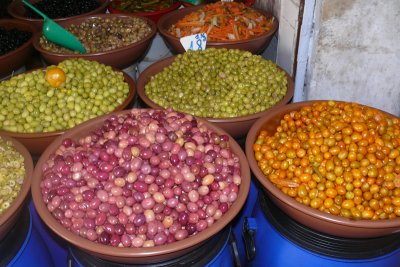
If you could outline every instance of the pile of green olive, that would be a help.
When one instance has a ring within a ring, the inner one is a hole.
[[[84,121],[113,111],[122,104],[129,94],[129,86],[124,80],[123,72],[115,71],[110,67],[98,62],[75,58],[60,62],[57,67],[65,72],[66,81],[56,88],[52,87],[45,78],[45,70],[36,70],[13,77],[0,83],[0,129],[13,132],[24,133],[50,132],[68,129]]]
[[[0,137],[0,216],[10,207],[12,203],[18,195],[21,189],[24,179],[25,175],[24,158],[13,146],[11,142],[4,140]]]
[[[288,83],[286,73],[275,64],[259,55],[254,55],[249,52],[235,49],[221,49],[209,48],[205,50],[189,51],[176,57],[172,64],[159,73],[152,77],[145,87],[145,94],[153,101],[164,108],[171,107],[176,110],[203,117],[220,118],[238,117],[257,113],[272,107],[286,95]]]

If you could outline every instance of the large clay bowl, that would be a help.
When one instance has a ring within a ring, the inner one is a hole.
[[[5,54],[0,57],[0,78],[6,76],[10,74],[14,71],[24,66],[31,58],[33,54],[34,50],[32,44],[33,37],[35,32],[37,31],[35,27],[29,23],[17,20],[9,19],[0,20],[0,27],[7,29],[15,29],[28,32],[32,34],[31,38],[26,42],[16,49]]]
[[[112,1],[108,6],[108,10],[112,13],[129,14],[133,14],[139,16],[146,17],[157,23],[160,18],[166,14],[170,12],[179,8],[181,4],[180,1],[176,1],[176,3],[169,7],[165,9],[157,11],[149,12],[133,12],[131,13],[119,10],[120,9],[115,8],[113,4],[117,4],[121,1],[117,0]]]
[[[257,119],[264,116],[276,108],[285,105],[292,99],[294,92],[294,84],[292,78],[286,73],[288,81],[288,87],[286,95],[278,102],[272,107],[266,110],[251,115],[229,118],[204,118],[208,121],[214,123],[223,129],[235,138],[241,138],[245,136],[250,128]],[[174,60],[176,56],[173,56],[157,62],[151,65],[147,68],[141,73],[137,82],[137,86],[138,94],[143,102],[148,106],[152,108],[165,108],[161,107],[149,98],[147,96],[144,89],[146,84],[150,81],[151,77],[162,71],[166,67],[170,65]]]
[[[224,215],[211,226],[198,234],[189,237],[183,240],[164,245],[144,248],[132,248],[114,247],[93,242],[83,238],[71,232],[59,223],[48,210],[43,200],[40,185],[42,178],[42,167],[49,157],[60,145],[65,137],[75,140],[87,135],[91,131],[101,126],[110,115],[105,115],[93,119],[79,125],[72,129],[65,132],[64,134],[53,141],[42,154],[35,168],[32,183],[32,195],[34,203],[39,215],[48,227],[67,242],[88,253],[99,258],[119,263],[142,264],[147,264],[165,261],[181,256],[188,252],[193,250],[201,245],[229,224],[234,217],[239,213],[246,200],[250,185],[250,170],[245,155],[241,148],[231,136],[229,139],[229,144],[232,150],[239,158],[242,176],[242,181],[239,188],[238,195],[236,200]],[[204,121],[207,127],[220,134],[226,134],[226,132],[214,125]],[[113,114],[126,114],[131,111],[125,110]]]
[[[278,28],[278,21],[275,17],[272,29],[259,36],[245,40],[233,41],[207,41],[207,48],[213,47],[216,48],[233,48],[237,49],[244,50],[257,54],[262,53],[269,44],[274,34]],[[187,7],[173,11],[161,17],[157,24],[158,29],[160,33],[166,42],[177,53],[181,53],[185,52],[185,50],[180,42],[180,38],[171,35],[168,31],[170,27],[187,15],[204,7],[201,5],[199,6]],[[271,17],[272,15],[266,11],[259,9],[256,10],[267,17]]]
[[[283,211],[295,220],[310,228],[326,234],[348,238],[370,238],[393,234],[400,231],[400,218],[388,220],[356,220],[330,214],[312,208],[298,202],[293,198],[285,194],[268,179],[259,168],[254,155],[253,146],[260,131],[265,130],[271,135],[275,133],[276,129],[284,115],[296,110],[300,110],[303,106],[308,106],[317,101],[305,101],[282,106],[261,117],[251,128],[247,136],[246,143],[246,154],[252,171],[274,203]]]
[[[28,150],[19,142],[16,139],[5,136],[0,133],[0,139],[7,140],[11,141],[14,147],[24,158],[25,178],[18,195],[14,200],[11,205],[0,217],[0,241],[3,239],[14,225],[18,219],[21,212],[25,204],[25,201],[30,191],[31,182],[33,171],[33,163],[32,158]]]
[[[37,133],[21,133],[6,131],[0,129],[0,136],[8,136],[16,139],[24,145],[28,149],[31,154],[36,155],[40,155],[53,140],[64,133],[64,131],[60,131]],[[130,89],[129,94],[123,103],[118,107],[117,107],[115,111],[119,111],[125,109],[130,105],[136,94],[136,87],[134,82],[132,78],[127,74],[123,71],[125,82],[128,83]]]
[[[39,41],[42,36],[42,32],[38,32],[33,39],[33,46],[40,54],[45,61],[50,64],[57,64],[62,61],[67,59],[76,57],[95,61],[121,69],[127,68],[144,55],[157,31],[155,23],[151,20],[144,17],[139,17],[146,21],[151,28],[151,32],[146,37],[139,41],[124,47],[102,52],[79,54],[66,54],[47,50],[41,47]],[[91,18],[97,17],[105,19],[107,18],[124,17],[138,17],[138,16],[126,14],[100,14],[96,15],[92,15],[70,19],[59,23],[64,27],[68,27],[73,24],[77,25],[81,24]]]
[[[43,23],[43,19],[30,18],[26,17],[26,13],[29,8],[20,0],[14,0],[9,4],[8,9],[8,13],[13,17],[19,20],[25,21],[35,26],[38,30],[42,30]],[[59,23],[63,21],[68,20],[72,18],[80,17],[92,14],[96,14],[105,13],[107,9],[108,3],[109,5],[109,0],[96,0],[100,6],[96,9],[92,10],[92,11],[75,16],[70,17],[53,19],[55,22]],[[29,3],[34,4],[42,0],[27,0]]]

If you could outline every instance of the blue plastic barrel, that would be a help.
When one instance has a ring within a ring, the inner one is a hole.
[[[230,244],[231,228],[227,227],[219,233],[215,235],[198,248],[180,257],[166,261],[151,264],[150,267],[174,267],[179,266],[202,267],[231,267],[235,266],[232,250]],[[143,267],[147,265],[130,265],[106,261],[88,254],[80,250],[70,247],[69,250],[69,266],[74,267],[90,267],[94,266],[99,267],[135,267],[139,266]]]
[[[31,214],[27,206],[25,207],[15,225],[5,237],[0,242],[0,266],[15,267],[32,267],[39,266],[50,267],[54,266],[49,251],[39,233],[33,226]]]
[[[67,243],[55,234],[46,226],[37,213],[37,212],[32,201],[29,202],[29,207],[31,214],[33,225],[35,229],[40,235],[44,241],[48,250],[51,251],[52,260],[55,266],[60,267],[67,267],[67,258],[68,252]]]
[[[242,236],[244,220],[247,217],[251,217],[255,205],[257,201],[258,190],[252,178],[250,185],[249,193],[243,208],[238,214],[232,222],[232,226],[235,239],[236,243],[237,252],[237,256],[240,261],[240,266],[246,266],[247,260],[245,252],[245,245]]]
[[[365,267],[379,267],[383,266],[400,267],[400,233],[377,238],[355,239],[336,237],[317,232],[297,222],[288,216],[272,203],[263,190],[259,190],[259,196],[253,212],[253,216],[245,219],[245,225],[244,234],[246,237],[246,248],[251,259],[248,260],[247,266],[299,267],[305,266],[326,267],[352,267],[356,266]]]

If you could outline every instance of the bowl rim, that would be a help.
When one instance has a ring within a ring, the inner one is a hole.
[[[229,138],[229,143],[231,148],[239,158],[242,174],[242,182],[241,182],[238,196],[236,200],[224,215],[212,225],[197,235],[191,236],[183,240],[174,242],[170,244],[146,248],[118,247],[114,247],[93,242],[78,236],[62,226],[48,211],[42,199],[42,194],[40,188],[40,183],[42,179],[42,172],[41,168],[48,158],[59,145],[64,138],[70,138],[80,132],[79,138],[90,129],[96,128],[104,122],[104,120],[113,115],[129,114],[132,110],[122,110],[124,111],[115,112],[98,117],[85,122],[76,127],[66,131],[63,135],[58,137],[48,146],[39,159],[34,170],[33,174],[31,190],[34,204],[39,215],[49,228],[58,235],[70,243],[84,250],[92,253],[115,257],[121,257],[121,260],[144,258],[169,254],[179,250],[188,249],[204,242],[231,222],[240,211],[246,201],[250,186],[250,169],[245,155],[243,150],[235,140],[226,132],[219,127],[200,118],[196,117],[198,121],[204,123],[208,128],[221,134],[226,134]],[[149,109],[140,109],[143,110],[151,110]]]
[[[23,50],[26,49],[33,44],[33,39],[37,31],[34,25],[24,21],[12,19],[0,19],[0,27],[4,27],[3,23],[4,24],[14,25],[11,27],[6,26],[8,27],[6,28],[16,28],[21,31],[21,29],[18,27],[22,25],[25,26],[30,29],[28,30],[27,31],[31,33],[31,36],[27,41],[17,48],[5,54],[0,56],[0,62],[6,59],[14,56]],[[26,31],[26,30],[25,30],[22,31]]]
[[[218,123],[235,122],[239,122],[257,119],[262,116],[270,112],[276,107],[287,104],[292,98],[294,94],[294,83],[292,77],[283,69],[274,63],[279,69],[285,72],[287,79],[288,83],[287,87],[287,91],[284,97],[279,101],[269,108],[260,112],[248,115],[235,117],[225,118],[199,117],[211,122]],[[159,73],[153,73],[153,68],[167,64],[163,69],[163,71],[166,67],[170,66],[177,57],[175,54],[175,56],[171,56],[153,63],[142,72],[140,74],[136,84],[137,88],[137,92],[139,96],[149,107],[156,108],[164,108],[148,98],[145,92],[145,86],[149,81],[151,77]],[[218,49],[224,49],[222,48],[215,48]]]
[[[162,10],[150,12],[130,12],[122,11],[113,7],[112,5],[113,3],[122,2],[119,0],[111,0],[108,6],[108,11],[109,9],[110,13],[118,14],[134,14],[140,16],[154,16],[166,13],[173,10],[177,9],[180,7],[181,3],[180,1],[176,0],[174,4],[171,6]]]
[[[43,18],[30,18],[23,16],[22,16],[17,13],[13,12],[13,9],[19,5],[21,5],[25,11],[28,8],[23,4],[22,0],[14,0],[8,5],[7,10],[10,15],[16,19],[26,21],[31,23],[40,22],[44,22]],[[61,18],[53,19],[52,20],[58,23],[62,21],[64,21],[78,17],[91,14],[95,14],[101,11],[102,10],[106,10],[110,0],[96,0],[100,5],[99,7],[89,12],[73,16]],[[29,0],[27,1],[31,3],[31,1]]]
[[[0,139],[12,142],[12,146],[16,149],[17,152],[23,156],[24,160],[25,175],[23,184],[22,185],[20,191],[17,196],[11,204],[9,208],[0,216],[0,228],[4,224],[10,221],[15,214],[21,209],[22,205],[25,201],[30,191],[32,178],[33,173],[34,169],[32,157],[30,153],[24,145],[14,138],[9,136],[3,135],[0,132]]]
[[[304,106],[308,106],[317,103],[331,101],[329,100],[308,100],[289,104],[273,111],[260,118],[253,124],[248,133],[246,138],[245,149],[246,155],[252,172],[263,187],[263,189],[272,194],[272,195],[292,208],[311,217],[321,220],[349,227],[365,228],[370,229],[393,228],[398,228],[400,232],[400,217],[388,220],[366,220],[362,219],[358,220],[343,217],[326,213],[310,207],[298,202],[293,198],[285,194],[266,177],[258,167],[252,147],[262,127],[266,122],[277,118],[282,109],[287,110],[286,114],[295,110],[299,110]],[[368,108],[371,108],[380,111],[393,117],[395,116],[379,109],[368,106]],[[355,103],[357,102],[351,102],[336,100],[333,101],[340,103]],[[359,105],[367,107],[367,106],[357,103]]]
[[[129,50],[135,47],[146,43],[150,41],[155,36],[157,32],[157,28],[155,22],[148,18],[132,14],[104,13],[106,14],[93,14],[85,16],[78,17],[64,21],[58,23],[62,26],[66,28],[66,25],[76,24],[75,21],[80,21],[78,25],[90,19],[95,18],[111,18],[115,17],[128,18],[137,18],[145,21],[150,26],[151,30],[149,34],[142,39],[138,41],[122,47],[114,49],[101,52],[92,53],[78,54],[71,53],[67,54],[58,52],[55,52],[42,48],[39,42],[43,34],[41,31],[36,32],[33,37],[32,43],[34,48],[41,54],[46,54],[51,56],[64,57],[71,57],[75,56],[83,58],[90,58],[107,55],[119,53],[120,52]]]
[[[175,23],[181,19],[181,13],[187,15],[202,8],[208,4],[203,5],[191,6],[172,11],[162,16],[157,23],[157,27],[160,34],[176,42],[177,42],[181,39],[169,33],[166,27],[172,25],[165,25],[165,21],[171,18],[176,18]],[[256,37],[250,38],[245,40],[231,41],[215,41],[207,40],[207,45],[229,45],[250,43],[258,40],[267,38],[275,34],[278,28],[279,24],[278,19],[271,13],[265,10],[257,8],[247,6],[247,7],[255,10],[267,17],[273,17],[273,24],[271,30],[268,31]],[[175,17],[179,16],[179,18]]]
[[[46,132],[24,133],[7,131],[3,129],[0,129],[0,136],[7,136],[19,139],[45,138],[58,136],[63,134],[67,130],[62,130],[50,132]],[[127,97],[122,104],[117,107],[114,111],[124,110],[134,98],[137,93],[137,89],[134,80],[125,72],[116,68],[112,67],[113,71],[122,72],[124,77],[124,81],[128,84],[129,88],[129,92]],[[45,71],[50,65],[42,68],[36,68],[23,73],[17,75],[23,75],[23,74],[39,70]],[[12,78],[11,76],[7,81]]]

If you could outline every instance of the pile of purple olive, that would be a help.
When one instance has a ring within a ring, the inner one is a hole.
[[[228,135],[218,134],[193,116],[170,110],[133,109],[128,113],[110,116],[101,126],[78,140],[64,139],[62,143],[43,165],[42,172],[41,192],[48,209],[52,214],[64,227],[86,239],[102,244],[118,247],[151,247],[172,243],[199,233],[212,225],[224,215],[237,198],[241,182],[241,171],[239,159],[230,147]]]

